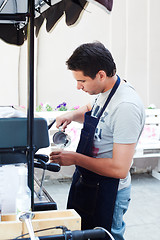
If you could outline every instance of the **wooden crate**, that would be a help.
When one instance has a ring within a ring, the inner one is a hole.
[[[36,236],[45,236],[50,235],[61,234],[63,230],[52,229],[54,228],[52,227],[61,226],[65,226],[70,230],[80,230],[81,228],[81,219],[79,215],[75,212],[76,211],[72,209],[70,210],[62,210],[46,211],[34,212],[35,216],[32,222],[33,227],[34,231],[50,228],[52,228],[48,230],[39,232],[40,233],[35,233]],[[0,224],[0,239],[3,240],[16,238],[16,237],[24,234],[28,232],[27,228],[25,224],[18,221],[16,221],[16,216],[14,215],[2,215],[2,220]],[[28,235],[24,236],[28,238]]]

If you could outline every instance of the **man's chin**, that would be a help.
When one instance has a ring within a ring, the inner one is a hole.
[[[86,92],[90,95],[96,95],[98,93],[90,92]]]
[[[89,94],[90,95],[96,95],[97,93],[87,91],[83,90],[84,92]]]

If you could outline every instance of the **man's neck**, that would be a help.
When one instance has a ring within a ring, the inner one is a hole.
[[[104,89],[103,92],[105,92],[113,88],[114,85],[117,80],[117,75],[112,76],[114,77],[107,77],[106,80],[106,84]]]

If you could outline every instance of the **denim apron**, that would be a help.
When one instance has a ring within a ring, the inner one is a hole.
[[[88,170],[77,165],[74,173],[72,182],[69,194],[67,206],[68,209],[75,209],[80,216],[82,221],[82,230],[87,229],[91,229],[95,227],[102,227],[106,229],[110,232],[111,230],[112,221],[114,208],[117,192],[119,181],[119,179],[102,176]],[[118,78],[109,95],[101,111],[101,112],[97,118],[91,116],[91,111],[85,113],[85,117],[84,124],[82,129],[79,143],[76,152],[92,157],[92,153],[94,136],[96,128],[100,118],[109,102],[116,91],[120,83],[120,79],[117,75]],[[111,239],[106,237],[105,239]]]

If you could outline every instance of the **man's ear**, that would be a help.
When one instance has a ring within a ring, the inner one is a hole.
[[[105,71],[101,70],[98,72],[100,79],[100,80],[104,81],[102,80],[106,79],[107,76]]]

